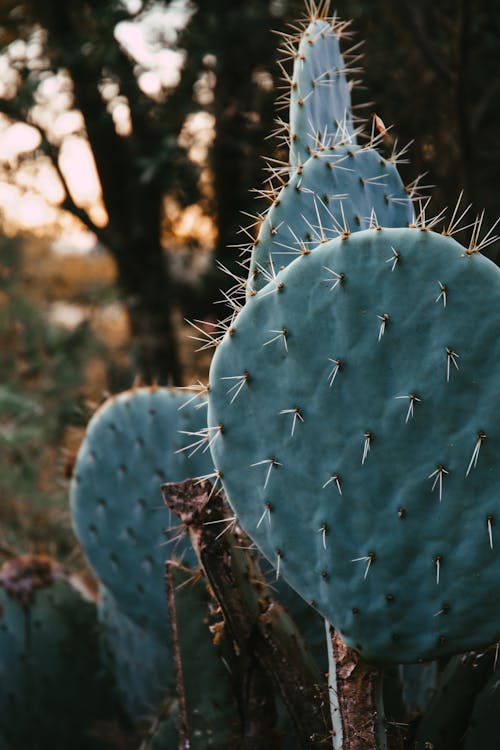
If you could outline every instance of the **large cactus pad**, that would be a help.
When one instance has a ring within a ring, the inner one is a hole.
[[[210,377],[209,425],[219,430],[211,449],[231,503],[248,533],[291,585],[339,629],[345,640],[369,659],[388,662],[411,662],[476,648],[500,639],[500,599],[494,594],[500,576],[499,491],[500,392],[498,388],[500,270],[481,255],[467,252],[451,238],[418,229],[372,229],[329,242],[293,262],[248,302],[215,354]]]

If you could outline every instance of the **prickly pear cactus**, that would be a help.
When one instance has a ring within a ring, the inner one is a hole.
[[[75,531],[96,574],[115,599],[122,612],[163,640],[167,631],[167,614],[163,575],[164,561],[176,551],[178,556],[189,553],[189,544],[182,539],[167,544],[163,531],[174,523],[162,503],[160,485],[164,480],[177,481],[205,474],[211,467],[206,426],[206,412],[193,397],[178,390],[155,387],[142,387],[125,392],[108,400],[93,416],[78,455],[71,487],[71,509]],[[189,450],[182,449],[195,443]]]
[[[407,227],[413,220],[412,200],[402,183],[396,167],[399,155],[395,153],[386,160],[375,149],[380,133],[363,147],[356,144],[346,70],[350,63],[345,63],[340,51],[339,43],[348,25],[326,15],[326,6],[319,6],[303,32],[285,39],[285,55],[295,57],[293,76],[290,80],[290,124],[285,126],[290,152],[290,165],[270,165],[270,170],[280,188],[265,194],[272,202],[253,244],[247,291],[249,295],[262,288],[273,276],[275,269],[288,265],[295,257],[308,253],[317,246],[344,233],[365,229],[372,225]]]
[[[210,371],[209,427],[217,436],[212,445],[215,467],[242,525],[283,577],[339,630],[345,641],[369,660],[391,663],[425,660],[473,649],[499,640],[500,604],[491,594],[500,574],[500,545],[497,539],[499,479],[498,364],[500,349],[496,311],[500,304],[500,270],[472,247],[467,251],[450,237],[437,234],[421,229],[371,229],[328,242],[294,261],[246,304],[217,350]]]
[[[349,25],[340,21],[335,17],[328,19],[320,10],[319,17],[314,17],[297,39],[292,36],[285,37],[285,56],[293,54],[294,60],[293,74],[290,83],[290,163],[293,170],[305,162],[318,147],[318,143],[329,145],[332,142],[348,141],[356,144],[355,128],[353,122],[350,89],[346,73],[347,66],[340,50],[340,42]],[[295,50],[294,41],[299,41]]]
[[[69,747],[85,750],[106,746],[91,739],[93,721],[106,715],[108,693],[98,661],[96,608],[94,603],[84,597],[57,565],[42,555],[16,558],[4,564],[0,570],[0,749],[9,750],[39,750],[46,748],[65,750]]]
[[[207,588],[207,582],[199,569],[186,568],[170,560],[167,566],[167,576],[169,599],[169,608],[180,711],[180,725],[181,745],[196,750],[235,748],[240,745],[238,708],[234,687],[234,679],[227,660],[225,636],[221,633],[218,645],[214,645],[214,637],[210,631],[209,608],[212,601]]]
[[[122,612],[112,594],[102,585],[98,605],[98,616],[100,628],[100,650],[102,664],[112,677],[121,707],[126,715],[137,725],[149,720],[153,711],[164,702],[166,695],[173,692],[173,679],[170,661],[171,656],[167,637],[161,638]]]

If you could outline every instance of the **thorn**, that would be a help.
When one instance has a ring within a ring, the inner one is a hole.
[[[302,411],[297,406],[292,409],[286,409],[279,412],[280,415],[285,414],[293,414],[293,418],[291,432],[291,436],[293,437],[295,429],[296,424],[298,420],[304,422]]]
[[[446,347],[447,358],[446,373],[446,381],[449,382],[450,378],[450,374],[451,364],[453,364],[456,369],[459,370],[459,368],[457,360],[460,356],[452,348]]]
[[[338,286],[343,284],[345,280],[345,273],[338,273],[327,267],[323,266],[323,269],[331,273],[335,280],[329,290],[332,291]],[[333,279],[323,279],[323,281],[327,283],[331,283]]]
[[[375,560],[375,553],[371,552],[370,552],[365,556],[364,556],[357,558],[351,560],[351,562],[366,561],[367,563],[364,574],[364,579],[366,579],[371,565]]]
[[[279,578],[280,574],[280,568],[282,556],[282,552],[279,548],[276,551],[277,557],[276,578],[276,582]]]
[[[322,541],[323,547],[326,551],[326,543],[327,525],[324,521],[318,531],[323,534],[322,535]]]
[[[264,504],[264,511],[261,516],[257,524],[256,528],[258,529],[266,517],[267,515],[269,526],[271,526],[271,512],[272,506],[267,500]]]
[[[486,516],[487,526],[490,548],[493,549],[493,542],[492,525],[494,521],[494,517],[491,515]]]
[[[366,459],[371,448],[372,437],[372,433],[370,432],[365,432],[364,437],[364,442],[362,460],[362,465],[364,465]]]
[[[377,315],[378,319],[382,321],[381,322],[379,330],[378,341],[380,342],[382,337],[384,334],[389,321],[389,316],[386,312],[381,315]]]
[[[472,206],[471,202],[463,211],[457,219],[457,214],[463,197],[464,191],[462,190],[459,196],[449,224],[443,229],[443,234],[446,236],[452,236],[456,233],[465,229],[469,227],[460,227],[460,222],[470,209]]]
[[[429,475],[428,474],[428,479],[435,478],[431,488],[431,492],[433,492],[437,484],[438,488],[439,500],[441,503],[442,497],[443,477],[450,473],[445,469],[443,465],[439,464],[436,470]]]
[[[226,395],[230,395],[234,390],[234,394],[231,399],[230,404],[234,402],[244,386],[249,383],[250,377],[248,371],[246,371],[241,375],[229,376],[221,377],[221,380],[237,380],[236,384],[232,386],[226,391]]]
[[[440,571],[442,560],[442,556],[440,555],[436,555],[434,561],[435,559],[436,573],[436,584],[439,584],[440,580]]]
[[[492,235],[492,233],[500,221],[500,216],[482,240],[479,239],[485,212],[484,211],[476,217],[469,245],[464,255],[470,255],[478,253],[485,249],[486,247],[495,242],[500,237],[497,235]]]
[[[466,476],[468,476],[472,468],[476,468],[478,458],[480,450],[482,443],[486,437],[486,435],[482,430],[478,434],[474,449],[466,472]]]
[[[414,407],[415,403],[420,403],[421,399],[414,393],[411,394],[399,396],[394,397],[397,399],[409,399],[409,403],[408,410],[406,416],[405,423],[408,423],[409,419],[414,417]]]
[[[203,481],[215,479],[208,499],[211,499],[212,496],[216,491],[217,484],[221,481],[223,475],[221,469],[216,469],[214,472],[199,476],[194,478],[196,484],[201,484]]]
[[[207,395],[209,391],[209,385],[201,383],[198,379],[197,383],[192,385],[178,388],[180,390],[184,390],[193,391],[193,395],[185,402],[178,408],[179,411],[183,409],[201,396],[203,395]],[[205,401],[203,403],[197,404],[195,408],[199,408],[207,404],[209,402]]]
[[[268,345],[277,340],[282,339],[285,351],[288,353],[288,347],[287,340],[288,332],[286,328],[282,328],[281,330],[275,330],[273,329],[269,330],[270,333],[277,334],[263,344],[264,346]]]
[[[442,298],[443,302],[443,307],[446,308],[447,300],[447,285],[442,283],[443,282],[439,281],[438,282],[440,289],[440,293],[434,302],[438,303]]]
[[[335,482],[336,485],[338,490],[339,494],[342,495],[341,480],[339,474],[335,473],[325,482],[325,483],[322,487],[322,489],[326,488],[330,483]]]
[[[401,256],[400,252],[395,250],[391,245],[392,256],[385,260],[386,263],[391,263],[391,271],[392,273],[395,269],[397,264],[400,260]]]
[[[342,370],[343,366],[343,361],[340,359],[336,359],[328,358],[328,361],[334,363],[334,367],[328,376],[329,387],[331,388],[338,373],[338,372]]]
[[[274,456],[254,463],[249,466],[254,467],[268,464],[268,468],[264,485],[263,489],[265,490],[267,487],[271,472],[273,468],[282,466],[282,464],[278,462]]]

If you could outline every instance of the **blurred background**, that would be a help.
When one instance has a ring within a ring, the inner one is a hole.
[[[272,138],[275,99],[282,93],[276,50],[280,39],[272,33],[304,13],[304,4],[295,0],[176,0],[153,3],[138,0],[0,1],[0,559],[21,552],[48,552],[74,570],[83,564],[71,532],[67,502],[67,485],[74,457],[90,414],[105,397],[137,382],[185,385],[206,377],[211,350],[198,352],[185,319],[209,321],[202,328],[226,314],[216,302],[235,281],[218,271],[217,262],[240,274],[238,245],[250,239],[239,227],[253,224],[247,214],[264,211],[265,203],[250,190],[264,186],[264,157],[288,158],[276,138]],[[340,0],[335,7],[341,19],[352,18],[353,42],[364,40],[364,72],[355,73],[354,101],[370,122],[374,111],[390,129],[385,146],[413,141],[401,170],[405,183],[425,174],[420,183],[433,187],[429,216],[455,204],[462,189],[464,206],[472,202],[471,219],[484,209],[484,234],[500,213],[500,4],[494,0],[401,0]],[[495,261],[500,250],[497,242],[486,249]]]

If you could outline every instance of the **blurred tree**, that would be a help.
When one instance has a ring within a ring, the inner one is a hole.
[[[365,40],[364,48],[366,67],[363,77],[364,90],[353,93],[357,101],[369,99],[375,102],[365,113],[377,112],[387,125],[395,123],[391,133],[402,144],[414,141],[409,153],[410,164],[401,168],[407,181],[412,181],[418,174],[427,173],[423,182],[435,186],[429,215],[436,214],[444,207],[454,207],[461,189],[464,189],[463,206],[472,202],[471,217],[485,209],[484,234],[500,214],[500,80],[497,74],[500,56],[500,4],[492,0],[423,0],[394,3],[390,0],[339,0],[335,4],[341,16],[354,19],[353,25],[357,38]],[[487,254],[498,260],[500,248],[499,243],[487,249]]]
[[[191,105],[191,93],[197,70],[192,66],[186,67],[180,84],[168,96],[156,101],[144,93],[138,85],[137,65],[132,57],[117,41],[114,35],[118,22],[131,19],[122,3],[93,0],[75,0],[70,3],[59,3],[52,0],[25,1],[2,4],[4,28],[11,38],[28,40],[36,34],[42,43],[40,54],[33,60],[27,54],[14,60],[17,76],[16,87],[0,103],[0,110],[15,121],[24,121],[36,127],[41,135],[41,150],[52,162],[66,193],[61,207],[76,215],[113,254],[117,264],[119,285],[129,316],[133,341],[139,352],[139,372],[148,380],[158,377],[178,381],[180,376],[172,313],[172,297],[169,277],[160,240],[160,227],[163,195],[167,191],[174,191],[177,198],[192,197],[195,186],[193,169],[178,142],[178,135]],[[51,135],[50,125],[36,115],[37,92],[48,75],[69,74],[73,109],[80,110],[84,123],[84,132],[92,151],[100,183],[108,223],[101,227],[74,199],[60,161],[62,140]],[[117,128],[106,92],[110,86],[128,109],[131,126],[124,132]]]
[[[215,138],[211,156],[213,193],[211,207],[216,216],[219,242],[214,256],[234,269],[235,263],[228,260],[227,247],[238,229],[239,211],[248,205],[248,190],[260,181],[262,140],[271,128],[274,81],[272,68],[275,42],[269,30],[287,10],[287,2],[259,0],[251,4],[235,5],[229,1],[123,3],[118,1],[80,0],[62,4],[51,0],[6,0],[1,5],[4,50],[22,40],[37,38],[40,48],[34,59],[27,48],[9,57],[10,66],[16,71],[15,81],[0,100],[0,110],[13,121],[26,122],[37,128],[41,137],[40,151],[51,160],[66,193],[61,207],[78,217],[115,256],[119,286],[129,315],[133,340],[138,350],[139,371],[144,377],[181,382],[172,315],[173,305],[180,300],[190,313],[207,306],[214,292],[214,274],[210,273],[194,288],[174,288],[162,244],[161,231],[164,196],[169,193],[183,206],[197,197],[196,172],[178,138],[190,112],[209,109],[215,119]],[[103,226],[73,196],[66,171],[61,166],[62,139],[51,134],[51,123],[37,115],[40,87],[49,75],[65,74],[72,107],[83,114],[83,134],[92,150],[108,221]],[[179,81],[148,94],[141,88],[141,67],[126,46],[117,42],[116,29],[121,22],[139,19],[153,8],[173,9],[188,22],[184,30],[158,28],[156,45],[186,51]],[[118,100],[128,109],[129,127],[123,129],[114,117],[113,106]]]

